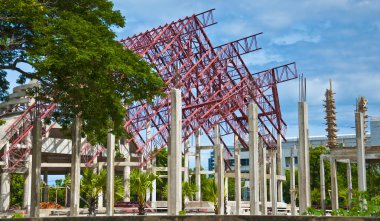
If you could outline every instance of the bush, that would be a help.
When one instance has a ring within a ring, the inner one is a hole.
[[[12,218],[24,218],[24,215],[22,214],[16,213],[12,215]]]

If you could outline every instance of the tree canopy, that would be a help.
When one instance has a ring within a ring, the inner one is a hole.
[[[164,84],[155,72],[152,66],[130,50],[126,49],[115,39],[116,35],[111,28],[124,27],[125,23],[124,18],[119,11],[113,9],[113,2],[106,0],[80,0],[66,1],[44,0],[2,0],[0,4],[0,97],[5,98],[8,85],[6,78],[6,70],[13,70],[19,73],[18,83],[24,83],[26,79],[37,79],[41,86],[31,92],[37,98],[41,100],[48,100],[59,104],[59,116],[55,114],[61,125],[66,126],[72,122],[73,117],[79,114],[82,120],[83,129],[90,141],[97,142],[104,140],[109,128],[118,136],[122,136],[124,132],[123,124],[125,115],[125,106],[136,100],[152,100],[155,96],[159,95]]]

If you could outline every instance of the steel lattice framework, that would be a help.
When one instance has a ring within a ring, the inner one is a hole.
[[[261,33],[253,35],[222,45],[214,47],[205,32],[205,28],[215,24],[213,13],[213,9],[202,13],[193,15],[124,39],[120,41],[125,47],[137,53],[147,61],[153,64],[157,72],[167,85],[165,90],[166,96],[156,99],[151,106],[145,101],[139,101],[128,107],[125,128],[133,136],[127,141],[136,143],[138,152],[142,152],[145,162],[154,157],[157,151],[167,146],[170,128],[170,99],[169,92],[171,88],[177,88],[181,90],[183,105],[183,142],[201,128],[213,143],[213,127],[218,123],[221,128],[221,137],[233,133],[237,135],[243,147],[248,148],[247,104],[254,101],[259,107],[259,134],[268,148],[276,148],[276,133],[281,134],[285,141],[284,133],[287,126],[282,119],[277,89],[277,83],[287,81],[298,77],[295,62],[252,74],[249,70],[242,59],[242,55],[262,49],[258,46],[257,38]],[[152,135],[148,137],[144,136],[144,132],[148,126],[152,128]],[[222,144],[227,148],[226,144],[222,139]]]
[[[137,152],[141,152],[144,159],[142,166],[159,152],[154,149],[160,150],[167,146],[170,129],[170,99],[169,92],[171,88],[177,88],[181,90],[183,105],[182,109],[183,113],[183,142],[188,139],[199,130],[203,130],[213,144],[213,127],[219,123],[221,137],[231,134],[236,134],[244,148],[248,148],[247,104],[254,101],[259,107],[259,135],[269,149],[276,148],[276,137],[278,133],[285,139],[286,124],[282,118],[276,84],[299,77],[294,62],[256,73],[250,73],[241,56],[262,49],[258,46],[257,37],[263,33],[256,34],[219,46],[213,46],[204,29],[215,24],[213,9],[146,31],[120,41],[126,48],[134,51],[147,61],[153,64],[157,72],[166,84],[165,92],[166,96],[156,99],[151,105],[144,101],[135,102],[127,108],[125,128],[132,136],[127,142],[133,142],[137,147]],[[53,110],[59,106],[53,103],[32,103],[7,130],[3,140],[8,140],[11,144],[9,150],[3,154],[2,159],[7,159],[6,170],[11,171],[23,167],[23,160],[29,153],[31,149],[30,141],[26,138],[32,129],[32,123],[35,117],[42,119],[50,116]],[[99,146],[93,147],[87,144],[82,149],[81,153],[88,165],[105,149]],[[226,147],[225,158],[232,156],[222,138],[221,143]],[[44,127],[45,134],[55,125]],[[144,136],[148,127],[150,131],[148,136]]]

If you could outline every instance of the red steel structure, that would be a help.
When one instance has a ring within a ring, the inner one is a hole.
[[[282,119],[277,89],[277,84],[298,77],[295,63],[287,64],[257,73],[251,74],[243,60],[242,55],[262,49],[258,46],[257,38],[261,33],[253,35],[222,45],[214,47],[205,32],[205,28],[215,24],[213,9],[202,13],[193,15],[124,39],[120,41],[125,47],[137,53],[147,61],[153,64],[157,72],[167,85],[165,89],[166,96],[156,99],[152,105],[144,101],[139,101],[128,107],[125,128],[133,136],[127,141],[136,143],[138,153],[142,152],[145,162],[154,157],[158,151],[167,146],[170,128],[170,99],[169,92],[171,88],[177,88],[181,90],[183,105],[182,109],[183,113],[183,142],[199,130],[203,130],[212,143],[213,127],[218,123],[221,128],[221,136],[236,134],[244,147],[248,148],[247,104],[254,101],[259,107],[259,134],[268,148],[276,148],[276,133],[281,134],[285,141],[284,133],[287,126]],[[143,136],[147,126],[152,127],[152,135],[148,137]],[[226,147],[226,143],[222,140],[222,144]]]
[[[137,152],[141,152],[144,159],[142,166],[163,148],[167,146],[170,128],[170,99],[169,92],[171,88],[177,88],[181,90],[183,105],[182,109],[183,113],[183,142],[188,139],[198,130],[203,130],[213,144],[213,127],[219,123],[221,137],[231,134],[236,134],[244,148],[248,148],[247,104],[254,101],[259,107],[259,134],[268,148],[276,148],[276,135],[280,134],[285,139],[286,124],[282,118],[276,84],[298,78],[295,62],[251,74],[241,56],[262,49],[258,46],[257,37],[263,33],[256,34],[219,46],[213,46],[204,29],[215,24],[213,9],[146,31],[120,41],[126,48],[134,51],[147,61],[153,64],[157,72],[167,85],[165,89],[166,96],[156,99],[151,105],[144,101],[135,102],[127,108],[125,128],[132,136],[127,142],[133,142],[137,147]],[[22,160],[29,154],[31,147],[26,138],[33,126],[31,122],[37,116],[42,119],[49,116],[57,104],[34,104],[28,107],[7,130],[5,136],[11,143],[10,148],[1,158],[8,158],[8,165],[5,165],[6,170],[11,171],[22,167]],[[88,166],[105,148],[98,146],[94,148],[86,143],[81,152]],[[226,148],[225,158],[231,156],[225,141],[221,139],[222,143]],[[151,128],[151,136],[145,136],[147,127]],[[45,134],[53,127],[44,128]]]

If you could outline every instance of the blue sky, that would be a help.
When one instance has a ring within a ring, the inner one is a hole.
[[[136,1],[114,0],[115,9],[120,10],[126,19],[126,27],[122,29],[115,29],[120,39],[190,15],[215,8],[214,17],[218,24],[205,29],[215,46],[259,32],[264,32],[259,39],[259,43],[263,50],[243,57],[253,72],[294,61],[297,63],[298,72],[304,74],[308,81],[307,99],[309,104],[309,123],[311,136],[325,135],[323,104],[325,90],[328,86],[329,79],[333,79],[333,87],[336,93],[337,113],[339,133],[354,133],[354,112],[356,98],[361,95],[366,96],[369,101],[369,115],[380,116],[380,94],[376,89],[380,87],[380,1],[373,0],[320,0],[316,1],[252,0],[242,0],[236,1],[218,0],[142,0]],[[287,137],[297,137],[297,120],[298,81],[293,81],[280,84],[280,98],[283,116],[288,125]]]

